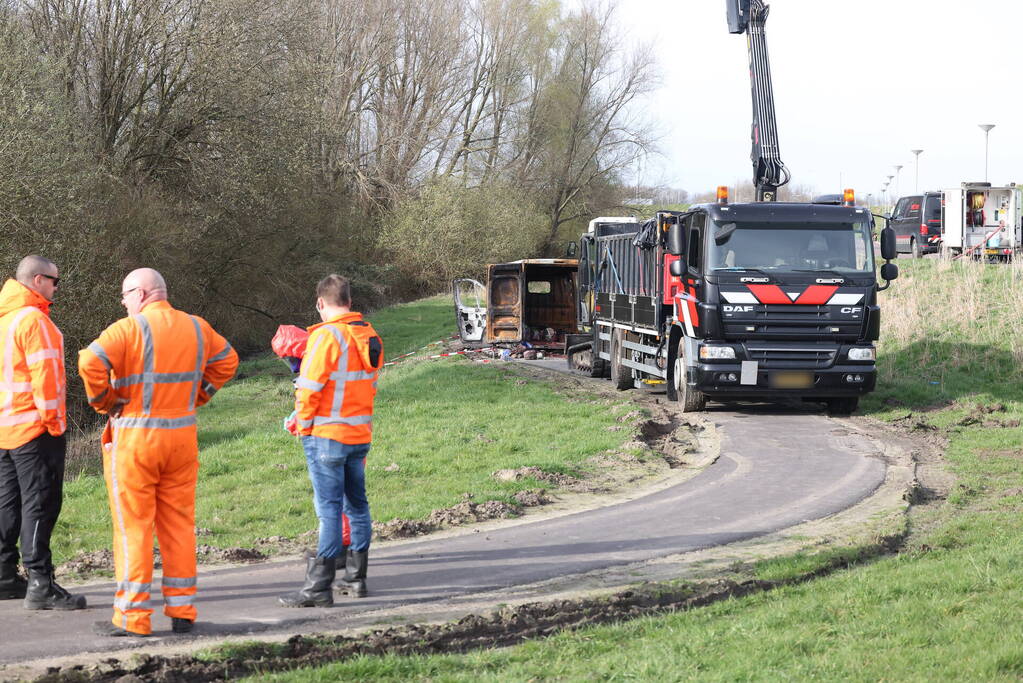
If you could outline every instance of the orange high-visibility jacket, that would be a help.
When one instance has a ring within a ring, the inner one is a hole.
[[[380,338],[368,322],[363,321],[361,313],[352,312],[309,328],[310,335],[296,383],[296,415],[299,434],[326,438],[352,445],[370,443],[372,438],[372,419],[378,372],[383,364],[383,347]]]
[[[49,317],[50,302],[44,297],[13,279],[8,279],[0,292],[0,449],[8,450],[19,447],[46,432],[54,436],[62,435],[67,427],[65,407],[66,389],[63,336]]]
[[[97,412],[106,413],[119,403],[124,403],[117,426],[167,429],[195,425],[195,408],[203,405],[233,376],[238,364],[238,356],[229,343],[203,319],[174,309],[168,301],[157,301],[146,305],[140,314],[121,319],[108,327],[97,340],[79,353],[79,371],[84,381],[89,403]],[[180,329],[191,329],[195,334],[181,334]]]

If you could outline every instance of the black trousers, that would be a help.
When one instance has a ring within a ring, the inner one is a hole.
[[[66,439],[64,435],[57,437],[45,433],[25,444],[10,450],[0,449],[0,565],[16,566],[18,562],[18,538],[20,533],[22,563],[27,570],[37,573],[48,573],[53,570],[50,542],[51,535],[62,506],[66,448]]]

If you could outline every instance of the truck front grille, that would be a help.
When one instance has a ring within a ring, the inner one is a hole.
[[[759,307],[757,311],[723,317],[723,330],[726,338],[759,338],[763,339],[802,338],[827,338],[831,337],[858,338],[861,334],[863,321],[855,319],[835,319],[833,306],[768,305]]]
[[[808,347],[792,348],[781,346],[755,346],[751,345],[746,347],[750,360],[757,361],[761,368],[826,368],[833,364],[837,353],[837,347]]]

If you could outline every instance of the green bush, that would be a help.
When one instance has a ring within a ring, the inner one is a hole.
[[[467,189],[452,180],[437,180],[426,186],[418,197],[405,202],[384,218],[380,232],[382,248],[392,251],[394,264],[405,274],[412,289],[426,294],[444,288],[456,277],[482,277],[486,265],[529,257],[537,253],[543,243],[549,222],[526,191],[503,184],[494,184]]]

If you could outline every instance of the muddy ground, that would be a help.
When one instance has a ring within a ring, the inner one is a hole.
[[[569,629],[691,608],[797,581],[804,581],[850,564],[894,552],[912,544],[906,512],[919,516],[944,498],[954,482],[943,467],[944,436],[933,430],[886,425],[864,418],[854,418],[840,422],[836,438],[868,438],[878,445],[889,467],[889,478],[873,497],[842,513],[753,540],[634,566],[551,581],[488,602],[485,595],[470,614],[437,614],[414,614],[415,619],[435,619],[441,623],[404,624],[328,635],[296,635],[283,642],[264,642],[234,650],[223,660],[198,659],[190,654],[140,655],[127,662],[111,658],[52,668],[39,681],[190,681],[225,680],[255,673],[318,665],[362,654],[398,654],[456,652],[507,645]],[[629,428],[636,428],[637,446],[660,454],[655,466],[642,462],[623,479],[648,477],[652,469],[697,467],[714,459],[714,435],[710,422],[677,414],[662,396],[636,395],[637,411],[624,416]],[[765,582],[751,578],[750,567],[760,559],[831,547],[854,547],[858,552],[808,575],[784,582]],[[459,524],[506,516],[510,511],[466,500],[410,528],[395,523],[396,534],[415,534]],[[570,376],[553,376],[539,369],[519,366],[516,371],[528,378],[554,382],[568,400],[592,400],[606,389],[608,396],[620,396],[607,387]],[[552,481],[552,487],[582,486],[590,491],[615,489],[623,484],[610,473],[607,480],[590,482]],[[623,464],[636,457],[632,448],[604,455],[610,471],[620,473]],[[561,495],[538,489],[536,504],[557,507]],[[537,475],[533,472],[510,470],[494,473],[503,479]],[[491,612],[497,602],[509,606]],[[524,509],[535,503],[530,499],[522,502]],[[680,585],[680,575],[691,581]],[[639,583],[623,591],[620,586]]]

